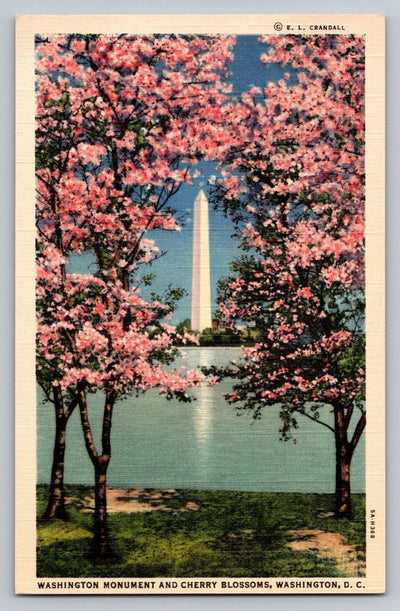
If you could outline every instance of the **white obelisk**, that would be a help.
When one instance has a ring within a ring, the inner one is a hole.
[[[192,300],[191,323],[192,330],[201,331],[212,326],[211,313],[210,267],[209,244],[209,230],[208,207],[208,201],[202,189],[197,196],[194,203],[193,240],[193,262],[192,285]]]

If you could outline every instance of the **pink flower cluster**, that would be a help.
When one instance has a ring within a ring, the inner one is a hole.
[[[47,36],[37,47],[36,109],[37,204],[36,213],[38,233],[37,268],[37,318],[38,378],[45,381],[51,379],[66,392],[73,392],[80,383],[90,392],[112,385],[118,396],[155,387],[165,394],[184,393],[186,388],[198,385],[203,378],[198,372],[172,371],[161,362],[173,354],[174,330],[163,321],[171,314],[172,302],[147,302],[141,298],[139,267],[152,262],[162,254],[148,234],[151,230],[180,231],[179,221],[170,208],[170,200],[184,182],[189,184],[199,158],[217,159],[229,144],[226,128],[227,113],[224,109],[231,86],[227,84],[227,64],[232,58],[233,37],[224,36],[124,36],[90,36],[84,40],[77,36]],[[70,255],[92,250],[96,260],[92,275],[67,273]]]
[[[299,409],[308,402],[329,403],[339,400],[348,402],[361,395],[364,382],[363,367],[357,369],[356,362],[362,361],[365,248],[364,223],[365,186],[364,85],[364,41],[362,37],[332,36],[280,36],[259,38],[269,49],[260,59],[265,64],[277,64],[287,71],[283,80],[268,83],[262,91],[252,88],[231,110],[241,127],[232,134],[232,146],[228,159],[222,162],[221,178],[214,180],[216,193],[238,224],[242,246],[250,255],[247,263],[238,264],[236,275],[227,280],[219,309],[227,319],[252,321],[259,330],[259,343],[245,350],[244,370],[246,383],[229,398],[231,402],[243,401],[247,407],[282,401]]]

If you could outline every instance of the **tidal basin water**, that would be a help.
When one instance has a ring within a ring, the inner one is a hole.
[[[255,421],[250,413],[238,416],[236,411],[221,396],[230,390],[231,382],[226,381],[215,386],[198,389],[193,393],[197,400],[189,404],[166,400],[155,391],[150,391],[138,397],[131,397],[116,404],[113,417],[112,440],[112,457],[108,473],[109,486],[138,487],[329,493],[334,492],[334,437],[328,429],[299,416],[300,427],[295,433],[297,443],[279,441],[279,408],[265,408],[261,419]],[[93,484],[93,467],[86,453],[77,409],[68,423],[65,475],[66,483]],[[37,409],[38,429],[38,483],[49,483],[54,433],[54,415],[52,405],[44,404],[39,400]],[[192,368],[198,365],[225,364],[240,354],[238,348],[187,348],[177,363]],[[364,441],[362,437],[353,459],[352,468],[352,492],[365,492]],[[89,414],[95,435],[95,440],[99,443],[102,411],[102,395],[91,395]],[[327,408],[325,418],[330,423],[332,418]]]

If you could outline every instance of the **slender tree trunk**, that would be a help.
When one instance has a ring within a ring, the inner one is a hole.
[[[360,416],[350,440],[348,438],[349,425],[353,414],[353,407],[350,405],[345,414],[345,408],[340,404],[334,404],[334,422],[336,457],[336,477],[335,500],[335,512],[337,517],[344,517],[351,518],[352,514],[351,491],[351,463],[353,455],[366,425],[366,415],[365,410]]]
[[[109,457],[102,456],[98,461],[95,468],[95,502],[94,525],[93,556],[97,559],[105,558],[110,552],[108,537],[107,512],[107,493],[106,484],[107,470],[109,462]]]
[[[351,493],[350,470],[353,451],[351,445],[348,441],[347,436],[347,424],[344,412],[344,408],[340,405],[334,406],[335,424],[335,438],[336,460],[335,504],[335,512],[337,517],[345,517],[350,518],[352,513],[351,500]]]
[[[65,509],[64,470],[66,439],[66,428],[70,417],[78,402],[77,396],[71,400],[66,410],[64,407],[64,402],[62,392],[59,387],[53,387],[53,395],[55,410],[56,427],[53,454],[53,458],[49,496],[47,507],[43,518],[50,519],[56,518],[65,520],[67,516]]]
[[[68,419],[64,411],[62,395],[61,391],[59,387],[54,387],[53,393],[55,408],[56,427],[53,454],[53,460],[51,474],[50,492],[47,507],[44,516],[47,519],[59,518],[60,519],[66,519],[64,485],[64,464],[66,436],[66,428]]]
[[[95,463],[95,510],[93,550],[95,558],[99,560],[105,559],[111,553],[108,536],[107,513],[107,491],[106,484],[107,472],[111,457],[111,437],[112,415],[115,399],[115,394],[111,386],[106,389],[106,397],[104,409],[102,431],[102,454],[97,459]]]
[[[80,393],[79,404],[81,416],[81,422],[87,451],[94,467],[95,473],[95,486],[94,490],[95,502],[94,525],[94,534],[92,550],[93,559],[96,561],[101,561],[109,557],[111,553],[108,534],[107,513],[107,472],[111,457],[111,436],[112,414],[116,396],[111,385],[106,391],[106,395],[103,418],[102,433],[102,453],[99,455],[96,449],[93,438],[87,411],[86,394],[81,386]]]
[[[336,478],[335,501],[335,512],[338,517],[345,517],[350,518],[352,513],[351,498],[351,485],[350,478],[351,460],[346,444],[341,440],[336,439]]]

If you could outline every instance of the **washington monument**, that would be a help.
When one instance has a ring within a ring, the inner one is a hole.
[[[208,201],[202,189],[197,196],[194,203],[193,244],[192,296],[191,323],[191,328],[196,331],[201,331],[212,326],[211,313],[210,267],[209,244],[209,230],[208,207]]]

